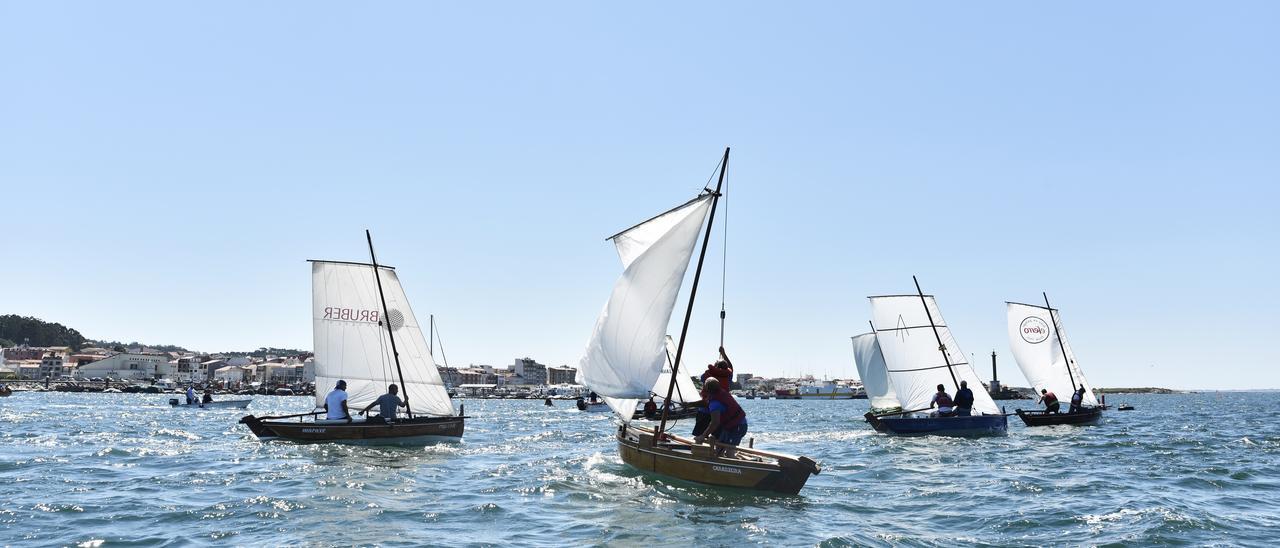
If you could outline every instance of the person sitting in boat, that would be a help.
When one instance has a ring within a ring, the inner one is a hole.
[[[1037,403],[1043,402],[1046,407],[1044,412],[1056,414],[1060,412],[1060,405],[1056,396],[1054,393],[1043,388],[1040,393],[1042,394]]]
[[[1083,396],[1085,392],[1083,385],[1081,385],[1078,390],[1074,391],[1070,402],[1069,413],[1078,413],[1081,409]]]
[[[973,393],[967,386],[967,381],[961,381],[959,389],[953,401],[956,416],[971,416],[974,399]]]
[[[338,380],[335,387],[326,397],[324,405],[327,420],[352,420],[348,407],[348,396],[346,391],[347,383],[343,380]]]
[[[407,407],[407,403],[402,400],[398,397],[398,387],[395,383],[388,386],[388,392],[369,404],[366,408],[358,413],[363,416],[376,405],[379,406],[380,413],[379,418],[384,422],[391,423],[395,421],[397,413],[397,407]]]
[[[212,403],[213,401],[212,391],[210,388],[206,388],[203,394],[202,399],[202,403]]]
[[[717,447],[717,454],[722,454],[727,457],[733,457],[735,453],[734,447],[738,446],[748,430],[748,423],[746,414],[733,397],[728,389],[721,386],[719,379],[711,378],[704,385],[704,391],[707,398],[710,420],[705,430],[694,438],[696,443],[702,443],[708,436],[709,431],[723,447]]]
[[[946,393],[944,384],[939,384],[937,387],[937,393],[935,393],[931,401],[930,407],[936,407],[939,409],[932,415],[939,417],[954,416],[954,403],[950,395]]]
[[[590,403],[594,404],[599,403],[599,398],[597,394],[593,391],[589,392],[589,397]]]
[[[198,403],[198,400],[194,390],[194,385],[189,385],[186,391],[186,401],[187,405],[194,405]]]
[[[658,406],[651,395],[648,400],[644,405],[643,410],[644,416],[649,419],[653,419],[657,416]]]

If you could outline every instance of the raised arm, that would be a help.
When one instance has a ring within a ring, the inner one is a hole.
[[[723,346],[719,347],[719,352],[721,357],[726,363],[730,369],[733,369],[733,365],[731,361],[727,355]]]

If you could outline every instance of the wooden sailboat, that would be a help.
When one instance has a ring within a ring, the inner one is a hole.
[[[666,420],[676,420],[695,417],[697,413],[696,405],[700,400],[700,393],[689,375],[673,375],[673,369],[676,346],[672,337],[668,335],[665,339],[665,357],[663,370],[651,391],[657,407],[657,412],[651,416],[646,416],[643,409],[638,409],[632,416],[632,420],[661,420],[666,402],[670,402],[670,407],[666,409]],[[674,381],[674,387],[670,400],[665,397],[668,386]]]
[[[623,421],[615,434],[622,461],[640,470],[708,485],[767,490],[790,494],[798,493],[810,476],[821,469],[811,459],[749,448],[738,448],[732,457],[718,455],[716,447],[676,436],[666,431],[668,416],[664,416],[656,427],[642,427],[631,422],[638,402],[652,392],[666,361],[664,337],[682,283],[704,222],[706,227],[683,325],[671,366],[671,374],[665,392],[667,401],[673,400],[681,369],[684,346],[717,205],[724,182],[729,152],[727,148],[719,168],[719,178],[715,190],[706,189],[692,200],[611,237],[625,269],[599,317],[580,367],[585,384],[601,395]]]
[[[1063,332],[1058,311],[1050,307],[1046,292],[1044,306],[1010,302],[1006,303],[1010,345],[1016,361],[1038,397],[1042,388],[1051,391],[1066,405],[1078,387],[1085,387],[1080,410],[1073,412],[1049,413],[1043,410],[1025,411],[1017,408],[1016,413],[1027,426],[1068,425],[1096,425],[1101,419],[1103,410],[1078,365]]]
[[[428,344],[410,306],[394,268],[377,264],[370,235],[366,231],[371,263],[312,261],[313,303],[313,334],[316,364],[316,407],[321,407],[329,390],[339,380],[346,380],[351,419],[325,420],[321,411],[291,415],[259,417],[250,415],[241,419],[258,438],[316,442],[413,445],[441,441],[458,441],[463,436],[465,417],[455,410],[438,372]],[[398,380],[405,416],[389,423],[378,417],[367,419],[356,414],[387,391],[387,386]]]
[[[872,308],[874,336],[882,358],[877,362],[868,360],[870,366],[883,366],[901,411],[879,414],[867,412],[864,419],[878,432],[899,435],[989,436],[1007,434],[1007,419],[984,389],[976,372],[967,361],[942,317],[934,297],[923,294],[916,280],[917,295],[869,296]],[[938,385],[946,386],[953,397],[961,381],[965,381],[975,397],[971,416],[937,416],[930,412],[932,399]]]

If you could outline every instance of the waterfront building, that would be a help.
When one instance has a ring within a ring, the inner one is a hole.
[[[64,375],[70,373],[69,369],[64,367],[64,361],[62,356],[55,354],[50,354],[43,357],[40,364],[39,375],[40,378],[49,377],[47,378],[56,379]]]
[[[172,371],[166,355],[160,354],[120,353],[96,361],[81,365],[75,368],[75,376],[82,378],[111,378],[127,380],[156,380],[170,375]]]
[[[530,358],[525,357],[515,359],[512,367],[512,371],[517,378],[513,380],[515,384],[526,385],[543,385],[548,382],[547,369],[545,365],[541,364]]]
[[[548,378],[547,384],[552,385],[571,385],[576,384],[576,375],[577,369],[569,366],[547,367]]]
[[[737,373],[737,380],[738,384],[745,386],[748,382],[750,380],[755,376],[750,373]]]
[[[238,385],[247,381],[246,372],[246,368],[242,366],[227,365],[219,368],[214,371],[214,380],[225,385]]]

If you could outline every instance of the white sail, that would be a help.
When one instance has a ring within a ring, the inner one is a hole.
[[[654,387],[665,362],[664,339],[677,296],[712,199],[708,194],[617,235],[613,239],[625,270],[618,280],[597,321],[585,353],[579,364],[584,384],[606,399],[614,410],[626,420],[631,417],[639,398],[647,398]]]
[[[1052,315],[1046,307],[1016,303],[1007,303],[1008,333],[1011,350],[1019,367],[1038,395],[1041,389],[1052,391],[1062,402],[1069,402],[1072,394],[1078,386],[1083,385],[1086,390],[1081,403],[1086,406],[1094,406],[1098,404],[1092,388],[1088,383],[1078,365],[1062,330],[1060,311],[1054,310]],[[1063,357],[1064,348],[1069,360]]]
[[[384,394],[389,384],[399,384],[401,398],[406,399],[413,414],[454,415],[454,408],[428,350],[425,338],[394,270],[385,266],[379,269],[387,311],[384,315],[372,265],[313,261],[313,341],[315,354],[317,407],[323,405],[325,397],[338,380],[346,380],[349,406],[353,414]],[[388,319],[393,329],[403,378],[400,382],[386,327],[381,322]]]
[[[974,396],[973,413],[995,414],[1000,412],[948,328],[932,296],[925,296],[922,302],[921,296],[884,296],[870,298],[876,339],[887,367],[889,380],[903,409],[911,410],[928,408],[938,385],[942,385],[953,398],[961,381],[966,381]],[[939,337],[946,355],[940,352]]]
[[[900,405],[897,397],[890,383],[884,358],[874,333],[867,333],[852,337],[855,361],[859,376],[862,382],[872,408],[886,409],[896,407]]]
[[[700,392],[694,384],[691,375],[688,374],[690,361],[682,358],[681,371],[677,377],[671,400],[676,403],[685,403],[696,402],[700,400]],[[661,402],[665,398],[671,379],[672,365],[676,355],[677,349],[672,338],[669,334],[665,341],[665,352],[664,367],[653,388],[653,393],[658,396],[657,401]]]

